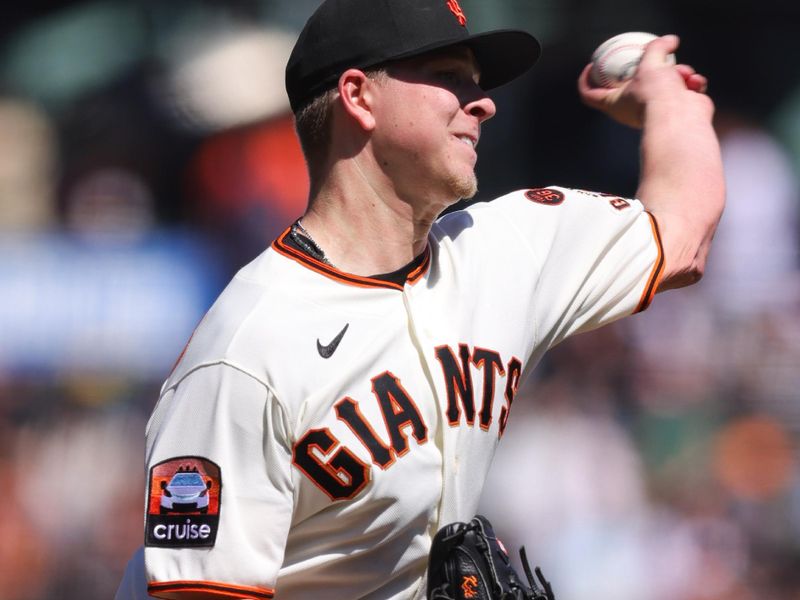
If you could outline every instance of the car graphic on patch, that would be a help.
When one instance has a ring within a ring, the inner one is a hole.
[[[213,485],[211,479],[205,480],[197,470],[179,470],[167,481],[161,481],[160,514],[194,512],[207,513],[209,505],[209,491]]]

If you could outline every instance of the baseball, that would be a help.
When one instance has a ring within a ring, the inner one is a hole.
[[[589,76],[590,83],[597,87],[613,88],[619,86],[633,76],[639,64],[646,45],[658,37],[654,34],[645,32],[627,32],[615,36],[602,43],[593,53],[591,59],[592,65]],[[667,57],[671,64],[675,64],[675,57],[673,53]]]

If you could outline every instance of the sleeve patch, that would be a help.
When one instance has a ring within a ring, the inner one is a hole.
[[[214,547],[219,521],[222,481],[220,467],[206,458],[191,456],[183,456],[162,461],[151,468],[149,474],[145,545],[152,547]]]
[[[525,193],[525,197],[530,200],[541,204],[554,206],[562,203],[565,197],[564,193],[558,190],[546,188],[529,189]]]

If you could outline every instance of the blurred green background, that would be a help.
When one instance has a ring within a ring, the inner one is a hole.
[[[481,507],[511,549],[522,544],[548,574],[561,600],[741,600],[800,599],[800,280],[798,276],[800,171],[800,3],[793,0],[610,0],[461,0],[471,30],[521,26],[541,39],[544,54],[533,72],[494,93],[499,115],[484,128],[479,163],[480,201],[519,188],[556,184],[631,196],[637,187],[639,135],[581,106],[574,80],[597,44],[616,33],[633,30],[680,34],[679,58],[709,77],[730,194],[706,278],[691,289],[659,295],[648,312],[555,348],[519,395]],[[319,2],[307,0],[29,2],[0,8],[0,549],[0,596],[6,600],[112,598],[129,555],[143,542],[144,428],[162,382],[194,327],[229,277],[303,212],[308,186],[283,89],[283,67],[298,30]]]

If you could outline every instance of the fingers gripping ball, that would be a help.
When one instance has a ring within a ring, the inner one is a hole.
[[[593,53],[591,59],[592,65],[589,76],[590,83],[596,87],[604,87],[609,88],[618,87],[633,76],[637,69],[647,44],[658,37],[654,34],[643,32],[626,32],[613,37],[601,44]],[[667,58],[670,64],[675,64],[675,54],[670,54]]]

